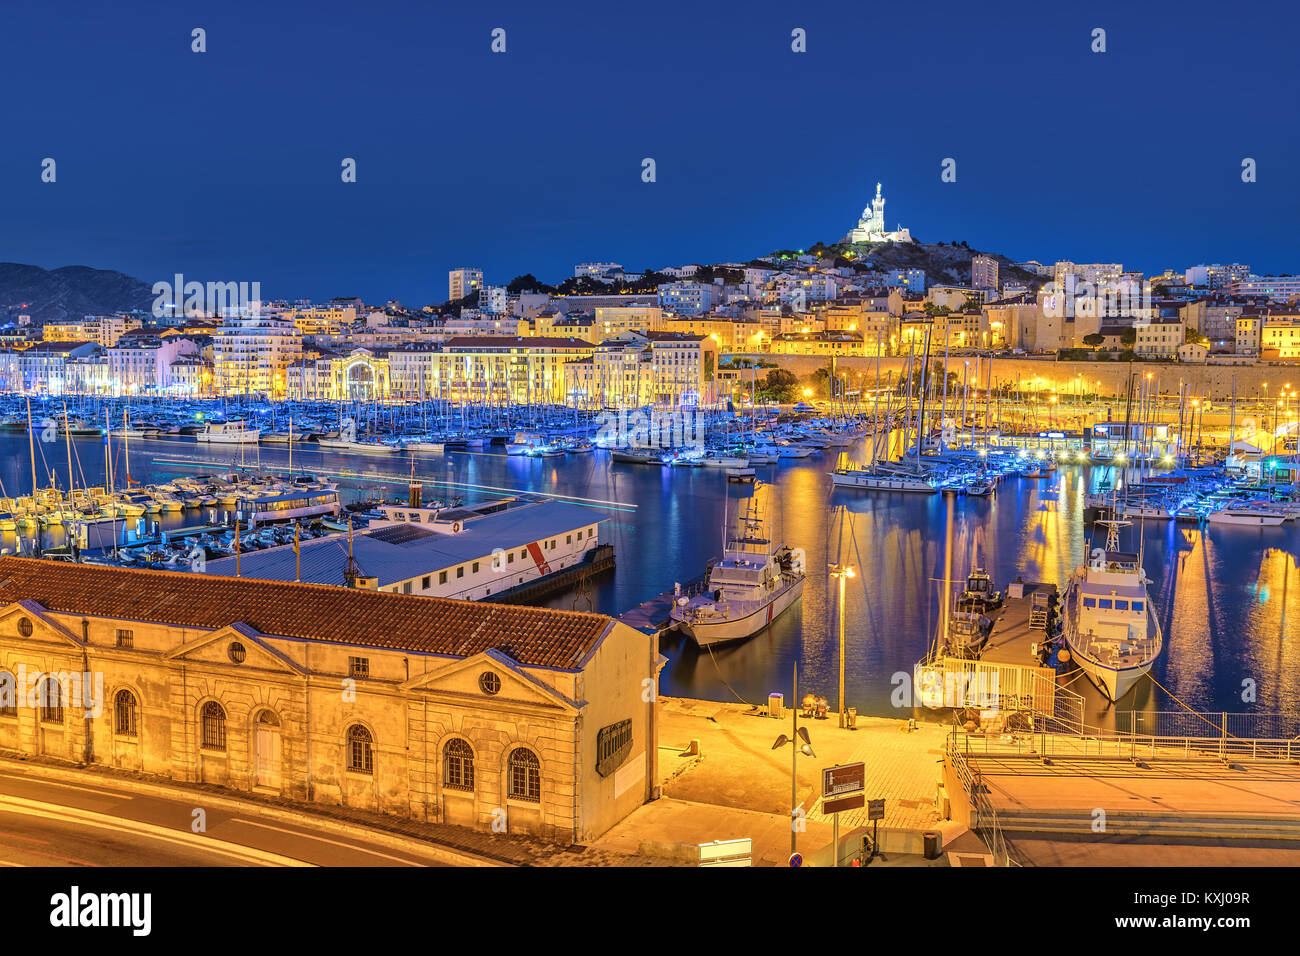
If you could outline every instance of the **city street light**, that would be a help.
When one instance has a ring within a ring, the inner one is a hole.
[[[792,736],[779,735],[771,749],[776,750],[788,743],[792,745],[791,814],[791,856],[797,852],[797,841],[798,825],[795,817],[797,797],[797,759],[800,753],[815,758],[807,728],[797,727],[799,705],[797,691],[797,663],[793,668],[792,690],[793,694],[791,711],[792,717]]]

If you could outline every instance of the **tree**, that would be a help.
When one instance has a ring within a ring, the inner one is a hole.
[[[1105,336],[1099,332],[1095,332],[1084,336],[1082,341],[1087,345],[1095,349],[1105,343]]]
[[[554,291],[552,287],[540,282],[535,276],[530,273],[517,276],[508,283],[507,290],[510,294],[519,294],[525,292],[544,292],[549,293]]]
[[[1209,339],[1192,328],[1187,328],[1185,332],[1185,344],[1196,344],[1205,346],[1209,346]]]
[[[1133,346],[1136,341],[1136,329],[1132,327],[1128,327],[1121,332],[1120,339],[1121,344],[1127,346]]]
[[[783,369],[775,368],[768,371],[766,378],[758,390],[758,397],[760,401],[785,404],[794,401],[797,382],[797,377],[792,373]]]

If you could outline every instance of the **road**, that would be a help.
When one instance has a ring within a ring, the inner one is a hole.
[[[413,843],[409,848],[368,840],[364,827],[325,830],[312,825],[308,813],[301,824],[270,815],[258,804],[241,802],[239,809],[205,804],[206,793],[162,797],[131,792],[109,777],[89,782],[49,779],[10,762],[0,762],[0,866],[448,866],[449,856]],[[192,831],[197,809],[203,810],[201,833]]]

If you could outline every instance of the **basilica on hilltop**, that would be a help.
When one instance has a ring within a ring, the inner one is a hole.
[[[864,209],[858,225],[843,240],[848,243],[869,242],[893,242],[912,243],[909,230],[900,226],[898,230],[893,232],[886,231],[884,212],[885,201],[882,195],[882,185],[878,183],[875,197],[870,206]]]

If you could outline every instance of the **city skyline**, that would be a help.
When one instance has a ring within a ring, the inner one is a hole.
[[[648,18],[589,6],[552,17],[521,9],[431,18],[410,4],[374,14],[385,41],[382,66],[367,62],[369,47],[347,33],[345,8],[327,6],[308,22],[290,10],[173,10],[165,17],[92,14],[53,29],[52,13],[26,9],[10,14],[4,50],[16,73],[41,77],[33,94],[12,109],[24,146],[0,159],[7,211],[0,233],[0,260],[115,269],[151,283],[180,271],[214,281],[257,281],[276,298],[442,301],[448,269],[474,263],[495,284],[529,272],[553,282],[584,260],[615,260],[632,268],[745,259],[844,236],[880,180],[889,188],[889,228],[906,222],[920,242],[961,242],[1017,260],[1119,261],[1150,274],[1203,262],[1248,261],[1259,274],[1295,271],[1286,223],[1298,211],[1292,166],[1295,131],[1268,118],[1292,98],[1294,79],[1254,86],[1253,67],[1283,57],[1289,10],[1265,20],[1208,23],[1186,7],[1178,19],[1104,4],[1083,15],[1025,7],[980,17],[981,43],[969,44],[976,12],[838,11],[834,20],[760,5],[745,21],[678,7]],[[1187,59],[1231,65],[1229,71],[1186,72]],[[1107,29],[1107,52],[1092,53],[1090,34]],[[206,52],[192,53],[190,31],[205,28]],[[1243,158],[1257,161],[1257,182],[1241,181]],[[117,100],[130,101],[140,122],[123,123]],[[356,182],[341,182],[340,163],[356,159]],[[642,159],[655,159],[656,182],[642,182]],[[793,29],[805,30],[807,53],[791,50]],[[945,158],[956,159],[956,182],[940,180]],[[506,30],[504,54],[490,52],[496,27]],[[41,181],[44,158],[57,161],[56,181]]]

